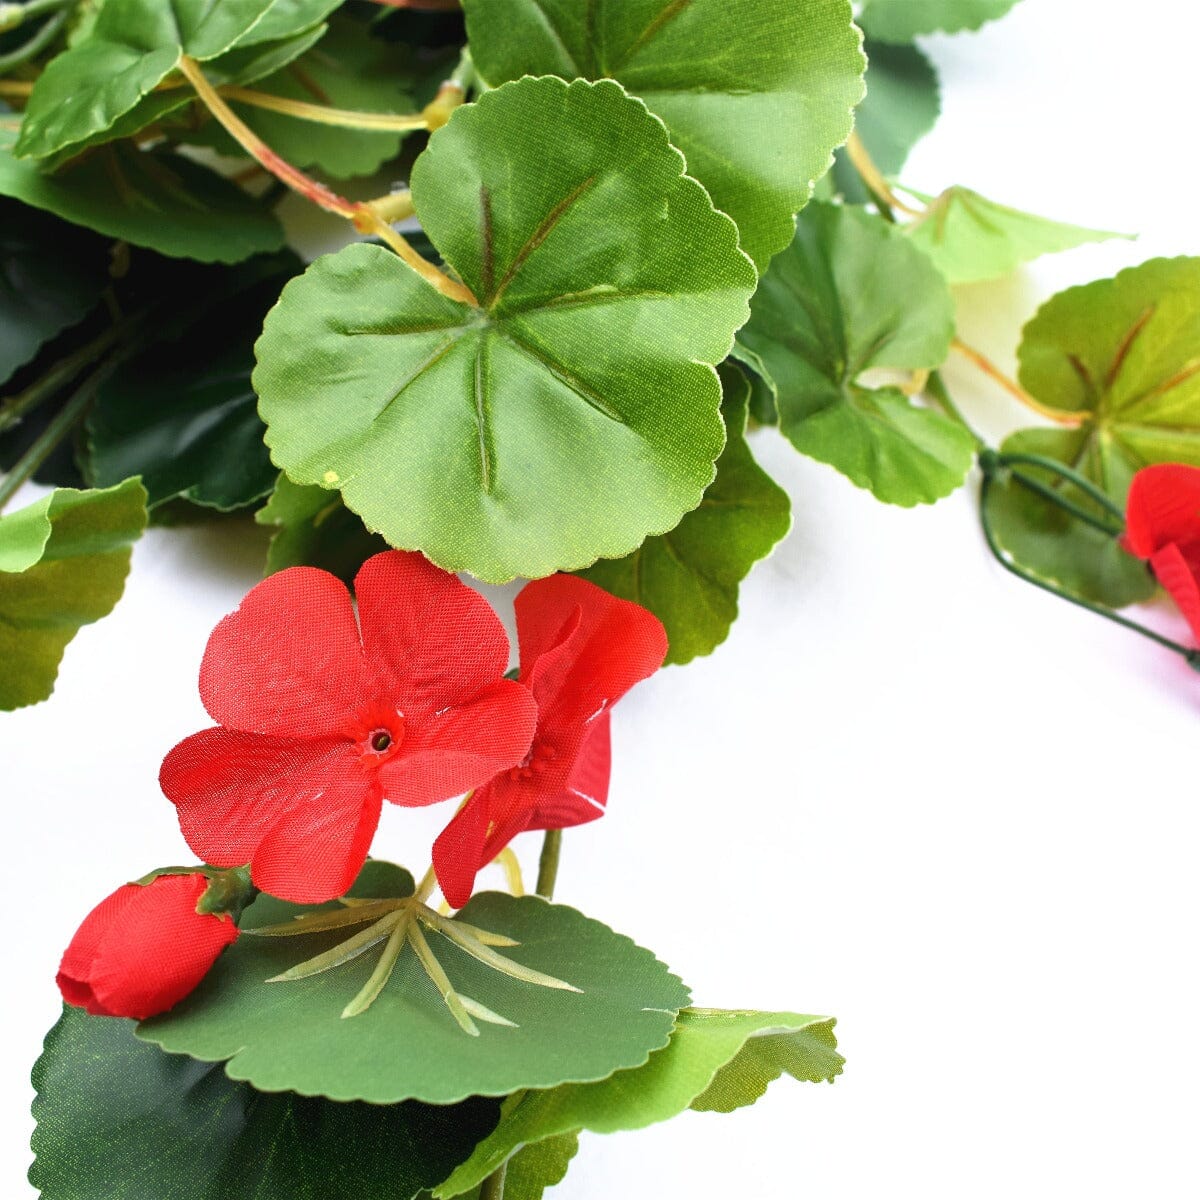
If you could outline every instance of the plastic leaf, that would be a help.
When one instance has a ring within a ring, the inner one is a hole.
[[[507,1162],[504,1179],[504,1200],[541,1200],[545,1191],[565,1178],[570,1163],[578,1152],[579,1140],[577,1132],[570,1132],[541,1140],[521,1148]],[[482,1184],[458,1195],[454,1200],[480,1200]]]
[[[687,990],[651,953],[572,909],[538,899],[487,893],[475,897],[460,915],[463,922],[516,940],[503,956],[581,988],[579,993],[528,984],[484,965],[438,933],[426,937],[455,989],[514,1025],[479,1022],[477,1038],[463,1033],[410,949],[401,955],[380,996],[361,1014],[345,1020],[340,1015],[372,973],[377,954],[365,953],[338,967],[304,979],[273,984],[265,981],[344,940],[341,931],[299,938],[242,936],[198,989],[176,1009],[139,1027],[139,1036],[171,1051],[210,1061],[226,1060],[227,1074],[267,1091],[286,1089],[343,1100],[360,1099],[388,1105],[407,1098],[449,1104],[474,1094],[499,1096],[521,1088],[551,1087],[568,1080],[594,1080],[645,1062],[650,1053],[666,1044],[678,1010],[687,1002]],[[247,912],[243,928],[283,923],[303,910],[263,895]],[[379,1045],[404,1045],[404,1054],[379,1054]],[[368,862],[368,878],[387,866]]]
[[[83,318],[95,306],[108,282],[108,249],[105,243],[30,207],[13,201],[0,200],[0,384],[9,378],[16,369],[33,358],[44,343]],[[48,255],[46,246],[53,245],[55,252]]]
[[[580,1129],[606,1133],[639,1129],[671,1118],[691,1107],[725,1112],[753,1102],[765,1092],[767,1084],[785,1071],[800,1080],[831,1081],[840,1073],[844,1059],[837,1053],[832,1019],[786,1013],[686,1009],[681,1012],[669,1045],[653,1055],[641,1069],[623,1071],[602,1082],[529,1092],[506,1101],[499,1125],[433,1194],[440,1200],[456,1196],[485,1179],[518,1148]]]
[[[869,37],[885,42],[908,43],[915,37],[939,32],[948,33],[978,30],[987,22],[1003,17],[1015,6],[1018,0],[866,0],[859,20]]]
[[[674,525],[701,500],[723,442],[715,364],[727,353],[755,283],[753,264],[737,249],[735,229],[683,170],[660,122],[611,82],[570,84],[548,77],[505,85],[457,112],[419,158],[411,180],[417,211],[436,247],[479,300],[479,308],[444,296],[381,246],[358,244],[320,260],[285,290],[257,345],[256,385],[273,460],[297,483],[340,488],[347,506],[396,547],[421,550],[441,566],[495,582],[591,565],[600,555],[619,556]]]
[[[717,465],[717,477],[699,506],[670,533],[648,539],[631,555],[617,561],[603,560],[582,574],[613,594],[642,604],[662,620],[669,638],[668,663],[685,663],[712,652],[727,636],[737,613],[738,587],[755,563],[764,558],[791,528],[790,502],[785,492],[756,464],[745,437],[749,382],[737,368],[722,367],[728,442]]]
[[[69,1007],[49,1035],[34,1071],[35,1160],[29,1178],[45,1200],[88,1200],[119,1195],[124,1200],[357,1200],[371,1195],[410,1200],[438,1181],[496,1124],[497,1102],[476,1097],[448,1109],[411,1103],[383,1107],[340,1103],[286,1093],[267,1095],[229,1079],[219,1067],[159,1051],[134,1037],[132,1021],[92,1017]]]
[[[801,215],[793,247],[775,259],[754,299],[751,320],[738,337],[764,364],[777,390],[781,430],[801,452],[829,464],[885,502],[906,506],[936,501],[962,485],[973,458],[974,442],[961,426],[938,413],[916,406],[896,388],[871,388],[859,381],[864,371],[882,367],[910,370],[938,367],[947,356],[954,327],[953,301],[945,282],[922,253],[908,243],[896,229],[861,210],[814,203]]]
[[[941,110],[940,88],[936,69],[920,48],[910,45],[893,46],[868,40],[864,47],[869,64],[866,79],[866,96],[855,112],[855,129],[875,164],[885,176],[894,176],[902,169],[912,149],[935,126]],[[832,178],[836,188],[850,203],[866,203],[870,197],[844,151],[838,150]]]
[[[1019,357],[1021,384],[1048,409],[1080,422],[1076,429],[1030,429],[1014,435],[1002,447],[1007,452],[1035,453],[1065,462],[1105,489],[1115,502],[1123,506],[1133,475],[1143,466],[1171,461],[1200,467],[1200,258],[1155,259],[1109,279],[1064,291],[1046,303],[1025,329]],[[1098,602],[1119,606],[1146,596],[1151,588],[1143,565],[1119,549],[1114,541],[1066,518],[1055,506],[1009,489],[996,500],[995,525],[998,538],[1022,565]]]
[[[929,205],[923,215],[903,227],[914,243],[920,246],[952,285],[990,280],[1012,273],[1019,265],[1045,255],[1064,251],[1089,243],[1129,237],[1123,234],[1094,230],[1054,221],[1000,205],[964,187],[951,187],[936,198],[912,192]]]
[[[567,78],[615,78],[666,122],[673,142],[686,155],[689,173],[705,184],[717,206],[737,221],[744,248],[760,268],[790,241],[793,215],[808,201],[813,181],[828,171],[833,149],[844,141],[851,129],[851,111],[862,95],[863,60],[848,0],[758,0],[751,17],[727,0],[510,0],[500,21],[488,0],[465,0],[470,44],[479,73],[492,85],[530,74],[552,73]]]
[[[106,617],[121,596],[130,561],[130,546],[140,535],[146,524],[146,492],[135,479],[101,492],[58,489],[28,507],[0,517],[0,708],[9,710],[44,700],[52,693],[63,651],[80,627]]]

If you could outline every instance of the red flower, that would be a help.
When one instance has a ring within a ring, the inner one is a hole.
[[[1157,579],[1173,598],[1196,636],[1200,640],[1200,469],[1175,463],[1144,468],[1134,476],[1127,503],[1127,530],[1122,544],[1134,555],[1148,561]]]
[[[667,652],[667,637],[659,620],[639,605],[616,598],[589,582],[564,574],[529,583],[515,600],[522,680],[538,702],[538,724],[530,751],[520,764],[478,789],[435,842],[433,857],[439,883],[450,905],[461,908],[470,897],[477,871],[494,859],[513,837],[526,830],[564,828],[601,817],[606,803],[610,771],[609,709],[636,683],[655,673]]]
[[[128,884],[118,889],[88,915],[72,940],[62,960],[57,981],[65,1001],[94,1015],[144,1019],[172,1008],[199,984],[224,948],[237,940],[239,930],[231,918],[195,911],[210,882],[201,874],[158,876],[149,885]]]
[[[359,624],[346,589],[333,575],[307,566],[287,569],[261,582],[211,634],[200,672],[200,692],[207,711],[222,726],[189,737],[169,752],[159,776],[164,793],[176,804],[183,835],[197,856],[217,866],[251,865],[253,882],[274,896],[300,903],[321,902],[345,893],[361,869],[378,823],[383,798],[403,806],[423,806],[461,794],[521,760],[529,747],[537,709],[526,688],[502,678],[508,660],[508,638],[485,598],[417,554],[392,551],[369,558],[355,580]]]

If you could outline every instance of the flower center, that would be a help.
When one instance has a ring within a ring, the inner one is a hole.
[[[523,760],[509,771],[509,778],[515,782],[531,779],[539,772],[559,757],[555,747],[536,741]]]
[[[392,745],[392,737],[390,732],[384,729],[374,731],[369,738],[371,748],[379,753],[385,751]]]
[[[360,714],[356,740],[360,761],[368,768],[376,767],[391,759],[400,749],[405,739],[405,719],[402,713],[379,704]]]

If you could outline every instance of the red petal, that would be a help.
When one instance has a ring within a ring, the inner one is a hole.
[[[529,583],[516,598],[516,613],[520,648],[522,680],[533,690],[541,711],[539,729],[549,730],[591,719],[620,699],[633,685],[654,673],[661,666],[668,647],[665,631],[658,619],[639,605],[615,597],[587,581],[568,575],[558,575]]]
[[[537,720],[537,707],[529,690],[517,682],[500,679],[470,702],[405,726],[405,739],[400,752],[379,768],[385,798],[395,804],[412,807],[424,806],[454,797],[481,785],[521,761],[529,749]]]
[[[1141,469],[1135,476],[1130,489],[1127,505],[1127,529],[1125,542],[1130,553],[1147,560],[1157,551],[1174,542],[1186,544],[1200,540],[1200,469],[1178,464],[1162,464]]]
[[[591,726],[578,752],[565,787],[553,790],[547,789],[537,796],[525,820],[524,828],[534,830],[565,828],[590,822],[603,815],[607,801],[611,769],[610,724],[607,713]]]
[[[455,909],[463,908],[471,897],[478,870],[484,865],[483,850],[490,824],[488,798],[489,788],[485,787],[476,792],[436,839],[433,846],[433,862],[439,885],[448,903]]]
[[[1200,586],[1194,568],[1177,545],[1172,544],[1154,554],[1150,560],[1152,568],[1159,582],[1171,596],[1190,626],[1195,637],[1200,641]]]
[[[433,565],[419,553],[392,551],[370,557],[359,571],[355,584],[364,649],[377,693],[394,698],[409,720],[467,701],[505,673],[510,645],[502,624],[485,598],[452,575]]]
[[[217,723],[241,732],[316,737],[344,731],[361,699],[363,688],[363,656],[351,601],[345,586],[333,575],[315,568],[294,567],[273,575],[250,590],[238,610],[220,621],[210,638],[200,672],[200,694],[207,711]]]
[[[147,886],[127,885],[103,903],[88,917],[64,959],[59,981],[65,998],[87,993],[87,1010],[93,1014],[143,1019],[173,1007],[196,987],[224,948],[236,940],[239,931],[232,921],[195,912],[196,905],[209,884],[201,875],[160,876]],[[88,958],[85,973],[78,973],[85,952]]]
[[[314,903],[340,896],[352,883],[364,861],[380,814],[379,787],[350,744],[340,739],[303,740],[263,737],[213,728],[184,740],[167,755],[159,776],[164,793],[176,804],[182,833],[193,851],[205,861],[225,868],[250,863],[254,883],[274,896],[300,903]]]

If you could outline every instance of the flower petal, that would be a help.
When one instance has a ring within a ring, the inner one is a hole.
[[[360,700],[363,687],[363,655],[349,592],[334,575],[314,568],[296,567],[279,572],[253,587],[236,611],[220,621],[210,637],[200,671],[200,694],[206,709],[217,723],[247,733],[319,737],[345,731]]]
[[[1150,560],[1152,568],[1159,582],[1171,596],[1188,623],[1195,637],[1200,641],[1200,584],[1193,568],[1178,545],[1172,544],[1155,553]]]
[[[439,885],[448,903],[455,909],[463,908],[471,897],[477,873],[484,866],[483,851],[490,823],[488,794],[492,788],[488,786],[478,790],[454,817],[434,842],[432,858]]]
[[[257,736],[217,728],[186,738],[166,756],[159,777],[164,793],[176,804],[182,833],[192,850],[207,862],[227,868],[249,863],[255,885],[275,896],[298,903],[313,903],[335,898],[349,887],[363,864],[379,818],[380,796],[376,780],[363,768],[354,749],[341,739],[301,740]]]
[[[355,586],[364,649],[377,694],[393,697],[407,718],[420,717],[469,700],[505,673],[509,656],[508,636],[486,598],[415,552],[391,551],[368,558],[356,577]]]
[[[1179,464],[1162,464],[1141,469],[1134,477],[1128,496],[1125,545],[1137,557],[1148,559],[1157,551],[1172,543],[1188,544],[1200,541],[1200,469]]]
[[[574,761],[566,787],[559,791],[539,796],[525,823],[525,829],[545,829],[566,828],[592,821],[603,815],[607,802],[611,768],[610,715],[606,712],[590,726]]]
[[[424,806],[457,796],[492,779],[496,774],[519,763],[529,749],[537,720],[537,706],[529,690],[517,682],[501,679],[469,702],[407,725],[402,751],[379,768],[385,798],[395,804],[412,807]]]

